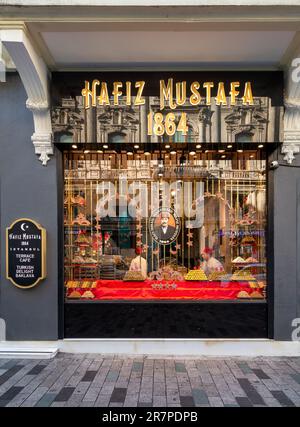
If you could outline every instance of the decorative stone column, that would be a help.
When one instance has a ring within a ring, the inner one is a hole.
[[[28,97],[26,104],[27,108],[32,112],[34,124],[34,132],[31,138],[35,151],[43,165],[46,165],[50,158],[49,156],[53,154],[51,118],[49,102],[49,77],[46,65],[33,46],[27,33],[25,25],[19,25],[18,28],[9,28],[1,29],[0,34],[0,38],[3,44],[6,48],[14,63],[20,76]]]
[[[285,98],[284,102],[285,106],[283,141],[282,152],[285,156],[284,157],[288,164],[291,164],[295,158],[295,154],[300,153],[300,69],[297,75],[297,70],[292,61],[292,63],[286,71],[285,78]]]

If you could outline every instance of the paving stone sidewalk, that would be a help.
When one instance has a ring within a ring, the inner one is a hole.
[[[25,406],[30,407],[82,406],[87,407],[195,407],[208,406],[212,407],[229,406],[275,406],[300,407],[300,358],[183,358],[142,356],[138,357],[90,354],[66,354],[60,353],[54,359],[46,360],[13,359],[15,360],[0,359],[0,406],[13,407]]]

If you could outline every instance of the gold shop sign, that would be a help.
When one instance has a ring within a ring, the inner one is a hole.
[[[16,286],[22,289],[28,289],[34,287],[42,280],[46,278],[46,230],[33,220],[26,218],[22,218],[13,222],[6,230],[6,278],[12,282]]]
[[[147,131],[148,135],[156,135],[161,136],[166,134],[170,136],[175,134],[175,132],[180,132],[184,135],[188,133],[187,118],[187,113],[181,111],[175,116],[176,109],[185,105],[195,106],[204,105],[210,106],[214,98],[216,105],[223,106],[235,106],[238,98],[243,105],[253,105],[253,95],[251,82],[247,81],[241,86],[240,82],[234,81],[229,83],[229,90],[226,91],[224,82],[202,82],[194,81],[187,88],[187,82],[183,81],[174,83],[173,77],[166,80],[159,80],[159,104],[160,111],[154,113],[150,112],[147,116]],[[107,82],[94,79],[91,83],[85,80],[85,86],[81,92],[83,98],[85,110],[91,107],[111,105],[117,106],[121,104],[120,99],[128,106],[143,106],[146,102],[146,98],[144,94],[146,83],[145,81],[125,82],[116,81],[112,83],[112,91],[109,92]],[[167,114],[162,113],[166,108]],[[217,93],[213,97],[213,91]]]

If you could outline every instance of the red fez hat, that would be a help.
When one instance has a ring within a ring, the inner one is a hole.
[[[213,251],[213,249],[208,247],[205,247],[202,251],[202,253],[209,254],[207,255],[212,255]]]
[[[137,247],[135,252],[136,252],[137,255],[141,255],[143,251],[141,247]]]

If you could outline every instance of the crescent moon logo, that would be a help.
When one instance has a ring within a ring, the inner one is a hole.
[[[20,227],[22,231],[25,231],[25,226],[27,224],[23,223],[22,223]],[[28,227],[29,226],[26,227],[27,229]]]

